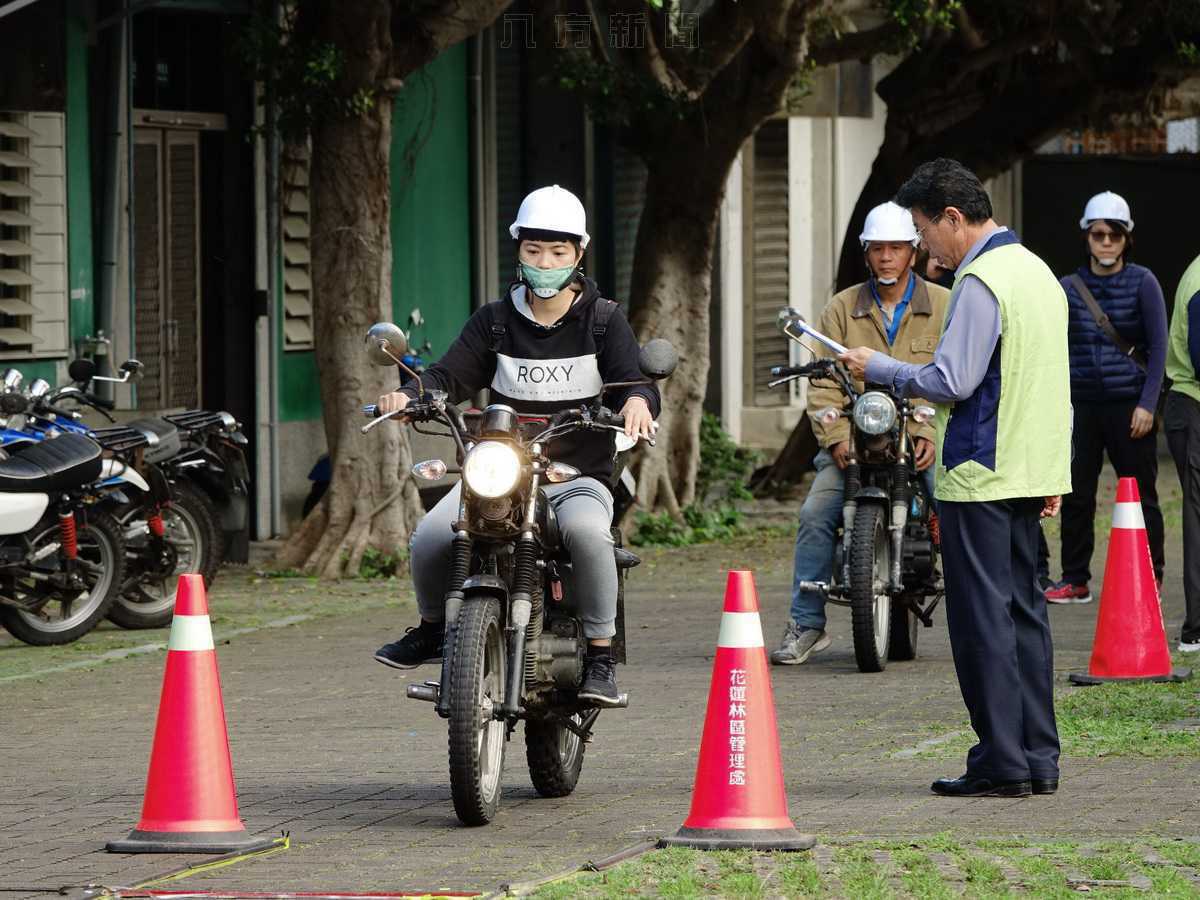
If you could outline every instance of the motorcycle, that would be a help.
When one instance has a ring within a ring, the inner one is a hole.
[[[208,502],[210,516],[216,524],[217,538],[214,569],[224,561],[244,562],[248,559],[249,472],[245,454],[248,442],[241,425],[230,413],[222,411],[188,410],[158,417],[133,420],[129,424],[158,441],[158,447],[149,453],[150,460],[165,469],[173,484],[191,484]],[[72,361],[68,370],[75,386],[86,395],[92,381],[123,381],[97,376],[95,361],[82,358]]]
[[[420,397],[401,412],[414,427],[431,422],[446,426],[455,445],[457,466],[435,458],[414,464],[412,471],[417,478],[435,482],[451,472],[462,475],[463,488],[446,602],[446,629],[440,679],[408,686],[407,697],[433,703],[439,716],[448,720],[450,784],[456,814],[465,825],[486,825],[496,814],[501,799],[501,778],[506,745],[519,721],[525,720],[526,759],[533,785],[541,796],[560,797],[571,794],[580,777],[585,749],[601,709],[576,697],[582,678],[586,639],[562,580],[571,563],[561,542],[555,515],[540,486],[568,482],[580,476],[578,469],[547,457],[547,442],[576,430],[623,432],[624,420],[600,404],[605,391],[665,378],[674,370],[677,358],[669,342],[655,339],[642,348],[639,362],[646,381],[606,385],[593,403],[542,418],[520,416],[510,407],[494,403],[478,414],[472,428],[441,391],[426,391],[415,372]],[[408,368],[401,362],[408,342],[402,330],[391,323],[379,323],[367,333],[367,353],[375,364]],[[624,663],[624,578],[641,560],[621,546],[619,530],[614,529],[615,562],[618,572],[618,614],[612,654]],[[398,414],[380,416],[362,428],[363,434]],[[629,697],[623,693],[615,706],[627,707]]]
[[[121,378],[98,377],[90,361],[76,359],[70,366],[76,383],[51,392],[45,382],[37,379],[26,394],[23,429],[42,439],[66,432],[89,435],[105,452],[103,479],[96,487],[96,501],[113,514],[122,527],[127,560],[119,595],[107,616],[124,628],[149,628],[170,624],[179,573],[200,572],[210,584],[219,564],[219,535],[215,511],[205,495],[177,476],[182,445],[174,427],[155,419],[95,429],[82,422],[76,410],[62,405],[68,403],[92,407],[111,422],[113,403],[85,390],[92,380],[123,384],[140,374],[141,364],[135,359],[121,364]],[[79,377],[83,367],[90,367],[86,378]]]
[[[92,629],[106,614],[119,593],[125,566],[125,547],[120,526],[110,514],[96,506],[92,485],[101,478],[104,465],[101,446],[84,435],[65,433],[48,440],[31,441],[16,454],[0,461],[0,623],[16,638],[33,645],[68,644]]]
[[[859,391],[847,370],[836,359],[820,358],[806,365],[773,367],[771,389],[800,378],[835,381],[845,398],[843,405],[819,410],[814,417],[829,425],[843,417],[850,418],[849,461],[845,469],[843,517],[835,542],[831,582],[802,582],[801,588],[821,593],[828,601],[851,608],[853,641],[857,665],[862,672],[882,672],[889,660],[910,660],[916,657],[919,626],[932,627],[932,615],[945,593],[938,567],[939,544],[936,535],[936,513],[915,467],[908,423],[926,423],[934,417],[933,408],[913,403],[875,385]],[[815,331],[795,309],[785,308],[779,313],[778,326],[785,335],[808,349],[802,339],[807,334],[838,350],[837,344]]]

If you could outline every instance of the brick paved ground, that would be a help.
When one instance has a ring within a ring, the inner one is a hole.
[[[377,609],[244,634],[218,648],[243,817],[253,833],[291,832],[295,843],[287,853],[188,878],[189,888],[398,890],[403,889],[484,889],[553,872],[675,829],[687,812],[726,567],[752,566],[758,578],[768,644],[775,641],[784,623],[791,541],[775,540],[651,554],[630,583],[631,661],[619,674],[633,701],[630,710],[603,714],[576,794],[563,800],[538,799],[528,781],[520,736],[510,747],[502,812],[487,829],[462,829],[454,818],[447,782],[444,727],[427,704],[402,699],[407,678],[370,660],[370,651],[400,626],[394,611]],[[960,774],[960,762],[903,757],[905,749],[960,727],[963,718],[942,617],[920,636],[920,658],[869,677],[856,672],[850,647],[848,611],[831,611],[832,648],[804,667],[773,670],[791,812],[800,827],[825,836],[928,834],[1066,836],[1090,839],[1148,833],[1196,837],[1195,786],[1200,779],[1200,760],[1116,758],[1065,761],[1063,790],[1048,799],[951,801],[930,796],[927,785],[936,776]],[[136,857],[101,853],[105,840],[124,836],[138,816],[162,669],[161,653],[150,653],[96,667],[0,684],[0,752],[6,776],[0,786],[0,898],[25,896],[85,882],[130,885],[196,860],[176,856]],[[1052,609],[1060,673],[1085,666],[1095,615],[1095,605]],[[1178,537],[1169,543],[1165,610],[1169,635],[1177,636],[1182,610]],[[245,574],[223,574],[244,590],[257,590]],[[321,590],[298,581],[299,591]]]

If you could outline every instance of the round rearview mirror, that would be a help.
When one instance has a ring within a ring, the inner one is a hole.
[[[798,309],[790,307],[785,307],[778,312],[777,319],[777,327],[782,332],[786,332],[789,327],[798,324],[804,323],[805,319]]]
[[[650,341],[641,348],[639,355],[639,366],[643,374],[654,380],[661,380],[672,374],[678,364],[678,356],[677,352],[671,343],[664,339],[658,338]]]
[[[395,366],[398,358],[407,353],[408,345],[407,336],[396,324],[388,322],[381,322],[374,325],[368,330],[365,341],[368,358],[373,363],[380,366]]]
[[[68,374],[72,381],[83,383],[90,382],[97,372],[97,367],[94,360],[85,358],[78,358],[71,361],[68,367]]]

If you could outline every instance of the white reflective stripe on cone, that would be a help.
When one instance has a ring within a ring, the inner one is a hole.
[[[751,648],[764,646],[759,614],[755,612],[724,612],[722,617],[717,646],[725,648]]]
[[[1118,502],[1114,506],[1112,526],[1115,528],[1145,530],[1145,523],[1141,504],[1132,502]]]
[[[168,643],[168,650],[193,651],[213,650],[214,646],[209,617],[205,615],[174,615]]]

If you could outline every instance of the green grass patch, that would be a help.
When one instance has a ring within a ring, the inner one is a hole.
[[[874,860],[870,847],[858,846],[836,848],[834,856],[838,877],[846,896],[864,900],[887,900],[896,896],[888,882],[887,875],[883,867]]]
[[[1062,695],[1057,704],[1057,717],[1064,755],[1088,757],[1110,756],[1173,757],[1200,757],[1200,734],[1186,731],[1166,731],[1162,727],[1179,720],[1200,717],[1200,695],[1195,682],[1171,683],[1105,684],[1092,687],[1070,689]]]
[[[703,852],[677,848],[650,852],[604,872],[577,875],[538,890],[532,896],[542,899],[641,897],[666,898],[714,897],[731,898],[790,897],[872,900],[899,897],[945,900],[959,896],[984,900],[1021,896],[1061,900],[1080,897],[1081,891],[1111,900],[1142,898],[1200,898],[1200,889],[1175,867],[1200,865],[1200,845],[1194,842],[1132,839],[1106,842],[1084,851],[1075,841],[1031,842],[1020,839],[958,840],[950,832],[910,841],[833,842],[832,876],[840,888],[835,894],[808,853]],[[1078,876],[1095,881],[1125,881],[1144,875],[1153,885],[1147,891],[1133,885],[1074,885],[1067,879]],[[934,852],[952,857],[965,880],[946,879],[931,857]],[[1152,865],[1141,854],[1148,845],[1175,865]],[[997,859],[1020,875],[1010,883]],[[890,856],[890,866],[875,859],[881,849]]]
[[[1148,758],[1178,757],[1189,758],[1200,757],[1200,732],[1185,730],[1168,730],[1167,726],[1185,719],[1200,719],[1200,681],[1193,680],[1177,683],[1111,683],[1086,687],[1066,687],[1057,692],[1056,717],[1064,757],[1083,757],[1128,756]],[[939,723],[928,727],[935,736],[947,735],[948,739],[919,751],[917,758],[961,758],[977,740],[965,719],[957,729]],[[1188,660],[1175,660],[1180,665],[1188,665]]]

